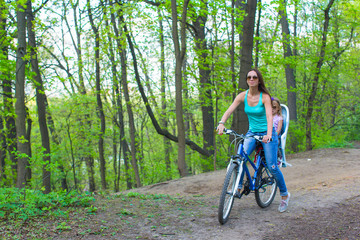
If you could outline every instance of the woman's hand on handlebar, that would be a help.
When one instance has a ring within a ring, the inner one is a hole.
[[[262,142],[267,143],[271,141],[272,139],[272,137],[268,135],[264,135],[262,139]]]
[[[220,123],[220,125],[219,123],[216,130],[220,136],[221,135],[225,132],[224,131],[225,127],[224,124]]]

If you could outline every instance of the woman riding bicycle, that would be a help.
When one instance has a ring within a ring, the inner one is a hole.
[[[290,194],[287,190],[283,175],[277,164],[277,158],[278,136],[273,126],[272,115],[272,107],[270,94],[265,85],[262,75],[258,69],[251,69],[247,75],[247,84],[249,88],[248,90],[238,94],[234,101],[226,111],[222,117],[218,125],[217,130],[220,135],[222,135],[225,128],[224,124],[237,107],[243,102],[245,105],[245,113],[247,114],[249,122],[249,129],[246,135],[246,138],[244,142],[244,150],[249,155],[253,152],[256,146],[256,140],[249,137],[256,135],[263,136],[262,144],[265,154],[266,164],[276,180],[280,191],[280,195],[282,200],[279,206],[279,211],[282,212],[286,211],[290,198]]]

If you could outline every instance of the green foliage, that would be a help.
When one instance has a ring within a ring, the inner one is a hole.
[[[341,148],[352,147],[352,145],[348,139],[348,134],[343,128],[327,129],[318,125],[315,125],[316,131],[312,134],[313,149],[326,148]],[[287,140],[286,145],[286,153],[292,153],[301,152],[306,150],[306,144],[305,127],[299,122],[290,122]]]
[[[334,130],[331,131],[323,129],[325,130],[320,129],[313,137],[314,149],[321,148],[339,148],[350,147],[353,145],[346,141],[346,132]]]
[[[293,153],[306,150],[306,145],[305,147],[306,141],[305,130],[304,126],[299,123],[301,122],[298,122],[290,121],[287,137],[286,143],[286,147],[285,149],[287,153]]]
[[[74,191],[68,192],[64,191],[54,192],[47,194],[43,194],[43,192],[38,190],[11,188],[0,188],[0,219],[5,220],[9,219],[16,220],[24,220],[55,213],[57,216],[66,215],[66,209],[62,210],[63,208],[76,207],[89,207],[91,203],[95,200],[91,195],[79,194]],[[92,213],[97,209],[90,208]]]
[[[332,141],[328,142],[330,143],[326,143],[322,145],[319,145],[319,148],[352,148],[353,146],[353,144],[348,142],[344,142]]]
[[[73,229],[71,227],[71,226],[66,225],[66,222],[61,222],[61,224],[60,222],[56,228],[56,230],[64,231]]]
[[[146,87],[145,92],[149,99],[149,104],[164,131],[163,117],[167,123],[166,130],[177,136],[174,85],[174,58],[170,16],[171,12],[170,0],[157,6],[135,2],[104,6],[97,16],[100,33],[101,94],[106,118],[106,130],[104,134],[104,154],[106,162],[106,180],[111,191],[119,178],[119,191],[127,188],[127,174],[131,177],[130,182],[134,183],[134,173],[129,159],[127,170],[124,161],[124,151],[120,152],[120,125],[124,126],[126,142],[130,142],[127,106],[131,105],[139,143],[137,154],[141,183],[147,185],[179,177],[177,166],[177,143],[172,141],[166,150],[163,136],[158,134],[150,120],[134,80],[134,66],[129,59],[126,70],[131,96],[129,101],[120,100],[124,122],[119,122],[114,88],[120,85],[120,73],[113,74],[111,65],[120,70],[119,55],[115,54],[113,62],[108,58],[111,45],[117,53],[113,24],[104,27],[105,20],[110,20],[109,12],[122,11],[135,44],[141,79]],[[51,182],[53,190],[60,187],[61,179],[66,177],[68,185],[80,188],[88,184],[89,166],[84,162],[91,157],[95,186],[98,191],[100,184],[98,146],[100,129],[94,87],[95,72],[93,54],[93,40],[86,27],[78,29],[83,37],[81,46],[72,46],[70,41],[66,42],[66,47],[61,45],[63,39],[71,39],[68,33],[74,32],[74,18],[68,19],[62,13],[73,15],[72,9],[52,1],[53,8],[41,8],[34,22],[35,31],[40,40],[37,51],[49,106],[47,110],[53,118],[54,132],[50,133],[51,148],[50,161],[46,169],[51,171]],[[237,89],[238,81],[244,76],[238,76],[240,47],[239,34],[246,34],[242,25],[245,12],[239,5],[234,12],[229,1],[211,1],[207,5],[197,0],[189,4],[187,25],[191,27],[199,15],[206,19],[205,47],[198,49],[199,39],[194,39],[194,28],[187,28],[186,47],[186,65],[183,70],[184,96],[184,113],[188,127],[186,137],[201,147],[203,140],[203,129],[201,105],[214,107],[214,120],[215,124],[233,100],[233,95],[244,89]],[[295,55],[284,58],[283,39],[277,13],[282,1],[273,1],[259,4],[261,14],[258,43],[259,68],[263,73],[266,84],[272,95],[277,97],[286,105],[288,93],[284,66],[292,66],[295,71],[296,88],[290,91],[296,91],[298,122],[290,124],[286,148],[288,154],[306,150],[305,120],[320,49],[326,1],[290,1],[287,8],[290,27],[290,44]],[[360,125],[359,90],[359,1],[335,1],[331,16],[325,57],[314,102],[314,112],[311,118],[313,148],[348,146],[347,141],[360,140],[358,130]],[[42,184],[42,175],[45,153],[42,146],[33,87],[27,79],[26,103],[31,121],[31,154],[29,158],[32,177],[29,185],[38,189]],[[16,41],[12,41],[16,33],[15,11],[18,2],[5,3],[3,11],[6,26],[1,30],[3,47],[8,47],[9,52],[0,51],[0,75],[5,79],[16,79],[16,61],[11,57],[16,55]],[[196,174],[212,169],[213,158],[205,158],[187,146],[186,153],[186,162],[190,172]],[[216,165],[218,169],[227,166],[229,139],[216,137],[217,159]],[[46,211],[52,214],[61,214],[51,200],[40,199],[33,205],[25,204],[36,214]],[[12,168],[12,160],[7,152],[1,180],[0,186],[12,186],[16,175]],[[235,12],[234,73],[231,69],[231,15]],[[160,59],[165,61],[166,93],[160,92]],[[211,69],[208,83],[200,84],[200,68]],[[159,32],[164,33],[164,60],[160,51]],[[86,94],[80,93],[80,77],[83,78]],[[1,210],[0,217],[9,217],[10,210]],[[165,153],[168,149],[170,170],[165,163]],[[160,113],[162,104],[166,105],[164,117]],[[4,112],[2,117],[13,116],[14,112]],[[31,68],[27,63],[27,78],[31,76]],[[82,62],[79,61],[77,49],[81,49]],[[158,19],[163,19],[163,29],[159,27]],[[121,44],[127,45],[126,39],[121,36]],[[96,208],[88,205],[90,214]],[[11,203],[7,209],[19,207]],[[4,133],[8,127],[4,121]],[[123,97],[123,91],[120,87],[120,96]],[[85,10],[79,5],[79,12]],[[32,194],[25,194],[26,200]],[[165,103],[161,100],[165,94]],[[212,98],[207,95],[210,90]],[[295,17],[295,7],[298,11]],[[231,124],[231,117],[227,123]],[[18,157],[25,156],[19,153]]]
[[[92,205],[86,208],[88,214],[95,214],[97,212],[98,208]]]
[[[354,105],[353,110],[353,114],[350,114],[346,116],[344,120],[344,124],[336,127],[337,131],[341,131],[346,133],[346,140],[351,141],[360,141],[360,136],[359,132],[360,126],[360,106],[358,105],[355,107]]]

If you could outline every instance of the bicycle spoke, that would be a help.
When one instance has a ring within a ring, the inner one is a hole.
[[[256,180],[258,189],[256,190],[255,191],[255,197],[258,205],[263,208],[268,207],[272,202],[275,196],[277,188],[277,184],[275,180],[272,176],[269,171],[265,166],[261,165],[260,165],[258,173],[257,182]]]

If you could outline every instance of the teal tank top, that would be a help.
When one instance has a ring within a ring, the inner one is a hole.
[[[257,105],[252,107],[248,105],[247,99],[248,91],[247,89],[244,102],[245,106],[244,110],[248,117],[249,123],[249,130],[253,132],[266,132],[267,130],[267,123],[265,107],[263,103],[262,102],[262,92],[260,92],[260,94],[259,101]]]

